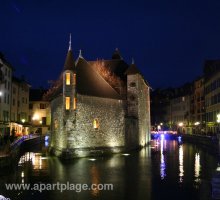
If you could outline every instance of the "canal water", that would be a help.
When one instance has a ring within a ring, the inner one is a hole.
[[[64,162],[54,157],[49,156],[47,147],[43,145],[42,148],[33,152],[26,152],[20,159],[14,172],[0,171],[0,194],[12,200],[17,199],[44,199],[63,200],[117,200],[158,200],[167,199],[172,200],[176,199],[181,200],[211,199],[211,179],[218,165],[217,157],[206,150],[191,144],[182,143],[174,140],[166,140],[164,138],[150,142],[151,146],[135,152],[131,152],[127,154],[118,154],[106,157],[76,159],[68,162]],[[14,183],[33,184],[68,183],[73,184],[107,184],[113,184],[113,191],[94,189],[83,191],[73,191],[65,191],[61,192],[58,190],[49,191],[21,190],[6,190],[5,183]]]

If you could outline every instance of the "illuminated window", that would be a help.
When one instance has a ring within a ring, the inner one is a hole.
[[[73,109],[76,110],[76,106],[77,100],[78,99],[74,98],[73,105]]]
[[[66,110],[69,110],[70,108],[70,97],[68,97],[64,98],[66,99]]]
[[[66,73],[66,85],[70,85],[70,73]]]
[[[74,74],[73,80],[73,84],[76,85],[76,74]]]
[[[94,129],[98,129],[99,127],[99,123],[98,119],[94,119],[93,123],[93,127]]]

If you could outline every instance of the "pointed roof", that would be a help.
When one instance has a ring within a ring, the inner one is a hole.
[[[77,84],[76,87],[78,93],[81,94],[86,95],[99,97],[106,98],[117,99],[121,99],[121,97],[117,92],[99,73],[95,71],[91,65],[83,58],[79,57],[76,67],[76,75],[77,73],[76,80]]]
[[[82,58],[83,58],[82,54],[82,50],[80,48],[79,52],[79,56],[77,57]]]
[[[136,65],[133,58],[132,59],[132,63],[125,73],[125,74],[129,75],[140,74],[140,72],[136,66]]]
[[[68,51],[64,65],[64,70],[73,70],[75,67],[75,61],[74,61],[72,49],[71,44],[71,33],[70,35],[69,47]]]
[[[111,60],[102,60],[103,64],[103,66],[108,68],[111,72],[122,79],[124,79],[126,77],[125,74],[126,70],[130,67],[129,66],[124,60],[113,59]],[[93,65],[98,61],[89,61],[89,64]]]
[[[122,60],[123,58],[121,56],[118,48],[116,48],[112,56],[112,59],[118,59]]]

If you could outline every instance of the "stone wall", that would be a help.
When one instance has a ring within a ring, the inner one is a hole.
[[[62,97],[58,97],[57,99],[53,100],[51,105],[52,111],[52,132],[51,147],[56,150],[55,154],[59,155],[64,152],[73,156],[87,156],[89,151],[97,149],[101,150],[111,149],[111,152],[117,152],[122,151],[125,145],[125,115],[124,102],[121,100],[110,99],[80,95],[78,93],[77,98],[77,106],[76,111],[72,111],[68,112],[63,109],[62,104]],[[98,128],[94,128],[94,119],[98,125]]]
[[[74,115],[70,115],[70,118],[68,119],[69,123],[67,123],[68,135],[68,139],[67,137],[69,147],[79,148],[94,147],[105,147],[124,146],[124,132],[125,127],[124,120],[124,115],[125,115],[123,107],[123,102],[120,100],[101,98],[88,96],[78,95],[77,98],[77,104],[76,123],[74,129],[71,123],[74,121]],[[93,125],[95,119],[99,127],[95,129]]]
[[[133,75],[128,75],[127,80],[127,84],[128,92],[127,96],[128,106],[128,117],[132,117],[137,119],[138,123],[136,139],[138,138],[137,144],[135,145],[143,146],[150,142],[150,101],[149,90],[149,86],[147,86],[144,80],[140,74],[135,74]],[[135,133],[136,129],[135,130],[133,129]]]
[[[139,74],[135,75],[129,76],[128,81],[135,82],[135,86],[128,88],[128,99],[127,101],[89,96],[77,94],[77,103],[76,110],[71,109],[68,111],[65,110],[63,104],[63,97],[61,96],[55,99],[51,103],[52,118],[51,129],[52,134],[51,141],[51,146],[56,155],[66,157],[66,158],[87,156],[95,154],[102,154],[107,152],[111,153],[115,153],[133,149],[144,146],[149,142],[150,136],[150,115],[149,88]],[[129,95],[133,95],[134,99],[129,99]]]
[[[149,88],[146,84],[142,77],[138,73],[138,85],[137,83],[138,91],[138,111],[139,135],[139,143],[142,147],[143,146],[150,142],[150,102],[149,92]]]
[[[59,97],[58,97],[51,102],[51,140],[50,147],[51,147],[57,151],[57,155],[62,153],[63,150],[67,148],[67,136],[66,131],[64,125],[64,118],[63,101],[63,97],[61,96]]]

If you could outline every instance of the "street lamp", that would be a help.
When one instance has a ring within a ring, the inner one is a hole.
[[[157,126],[158,132],[161,130],[161,126],[159,125]]]
[[[220,119],[220,112],[218,115],[217,113],[217,119],[218,127],[218,131],[219,133],[219,129]]]
[[[217,123],[220,123],[220,114],[217,114]]]
[[[201,123],[199,122],[195,122],[194,125],[197,126]]]
[[[183,122],[179,122],[178,127],[179,125],[179,127],[180,132],[179,130],[180,134],[182,132]]]
[[[183,122],[181,122],[177,125],[181,127],[183,126]]]

